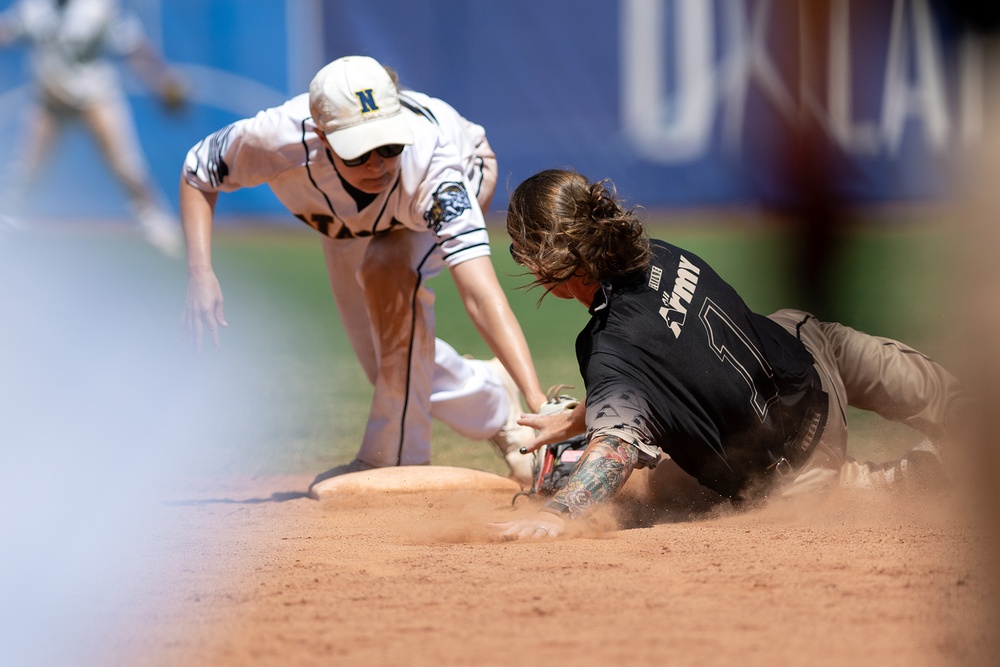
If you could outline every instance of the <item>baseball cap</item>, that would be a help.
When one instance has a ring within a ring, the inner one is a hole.
[[[325,134],[334,152],[342,158],[350,160],[378,147],[393,144],[413,144],[413,135],[408,120],[402,112],[398,91],[389,74],[379,62],[367,56],[346,56],[333,61],[321,69],[312,80],[309,89],[311,114],[316,127]]]

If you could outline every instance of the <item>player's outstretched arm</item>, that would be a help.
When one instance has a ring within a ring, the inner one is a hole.
[[[464,305],[478,331],[495,355],[510,373],[532,411],[537,411],[547,399],[542,390],[524,334],[497,279],[490,257],[479,257],[451,267],[451,273]]]
[[[491,524],[499,539],[508,540],[557,538],[565,532],[568,520],[582,518],[593,508],[612,499],[624,486],[637,464],[639,453],[637,448],[615,436],[603,436],[597,435],[588,445],[581,460],[574,469],[565,487],[554,496],[536,516],[509,522]]]
[[[211,238],[215,204],[219,194],[215,192],[204,192],[189,184],[182,177],[179,194],[180,213],[183,225],[187,253],[188,287],[185,307],[180,323],[190,336],[192,345],[200,353],[203,347],[203,341],[206,330],[217,349],[220,345],[219,327],[229,326],[225,320],[221,287],[212,267],[211,258]]]
[[[179,74],[166,61],[159,52],[155,50],[147,38],[143,37],[136,42],[135,46],[127,56],[129,64],[144,84],[158,95],[163,105],[170,111],[176,111],[184,107],[188,98],[188,86]]]

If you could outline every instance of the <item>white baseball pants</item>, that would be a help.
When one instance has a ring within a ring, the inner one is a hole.
[[[505,423],[509,405],[499,377],[484,362],[463,358],[451,346],[435,337],[434,294],[426,282],[445,267],[434,234],[402,229],[371,237],[348,239],[322,238],[324,256],[336,306],[355,353],[375,391],[366,428],[357,458],[376,467],[424,464],[430,462],[432,417],[440,420],[465,437],[484,440],[496,434]]]

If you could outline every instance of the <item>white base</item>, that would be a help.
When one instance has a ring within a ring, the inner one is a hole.
[[[378,468],[371,470],[345,474],[325,480],[313,486],[309,495],[318,500],[338,496],[353,496],[377,493],[410,493],[427,491],[471,490],[519,492],[522,487],[514,480],[492,473],[469,468],[427,465]]]

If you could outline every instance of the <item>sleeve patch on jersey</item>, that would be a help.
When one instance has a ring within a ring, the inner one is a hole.
[[[471,207],[469,196],[463,184],[458,182],[447,182],[440,185],[433,197],[434,201],[431,209],[424,214],[424,219],[428,225],[437,231],[441,225],[457,218]]]

